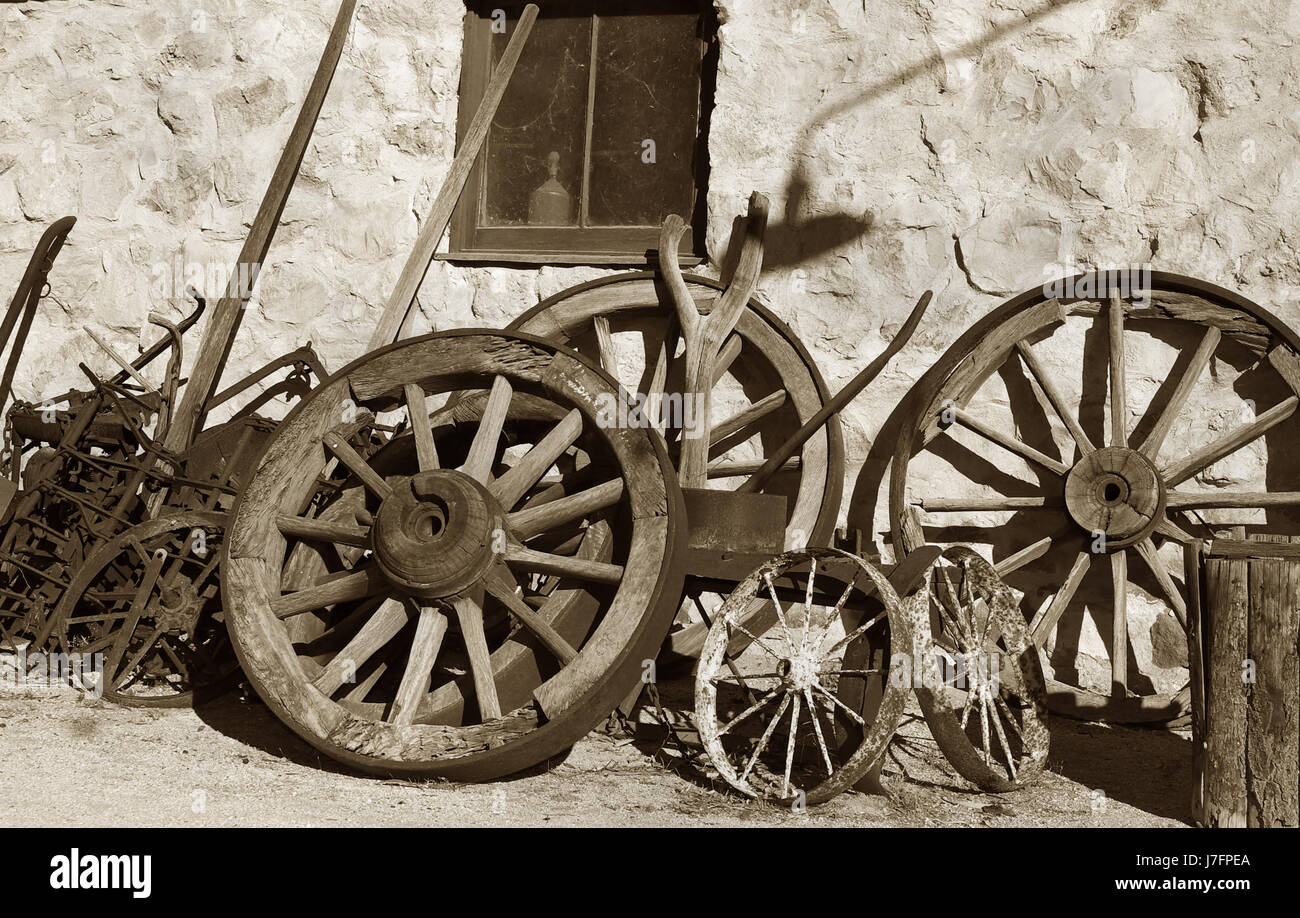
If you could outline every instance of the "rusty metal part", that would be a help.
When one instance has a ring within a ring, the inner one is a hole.
[[[951,546],[936,560],[910,608],[913,639],[912,684],[934,738],[956,772],[989,793],[1010,791],[1035,781],[1045,766],[1051,741],[1046,724],[1046,690],[1038,653],[1018,608],[1018,597],[1001,579],[991,563],[966,546]]]
[[[742,794],[788,804],[823,802],[859,782],[879,759],[896,729],[908,690],[888,676],[893,652],[911,645],[909,620],[894,588],[880,569],[850,553],[828,548],[785,553],[764,563],[740,583],[714,615],[701,657],[695,683],[695,716],[700,739],[720,776]],[[747,631],[748,608],[767,599],[776,612],[777,626],[764,634]],[[877,704],[863,708],[861,684],[869,680],[883,684]],[[796,602],[784,602],[776,586],[789,580],[803,592]],[[732,652],[738,637],[747,638],[750,648],[743,658]],[[865,660],[852,649],[866,641],[876,650]],[[846,704],[848,694],[858,703]]]

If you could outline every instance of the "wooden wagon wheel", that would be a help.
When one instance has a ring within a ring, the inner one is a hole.
[[[682,501],[663,443],[644,429],[609,425],[621,395],[613,381],[580,355],[525,334],[458,330],[407,341],[373,352],[340,372],[300,404],[279,427],[236,506],[223,574],[233,642],[247,675],[272,710],[316,748],[353,767],[384,774],[433,774],[482,781],[530,767],[563,750],[600,722],[631,689],[668,629],[681,587]],[[367,460],[356,450],[352,435],[372,412],[398,421],[403,431]]]
[[[957,772],[987,792],[1007,792],[1032,782],[1046,765],[1050,739],[1046,724],[1046,693],[1038,654],[1019,611],[1018,597],[998,576],[990,562],[965,546],[949,546],[931,568],[924,592],[929,601],[909,607],[919,614],[911,629],[918,642],[912,665],[924,667],[920,677],[912,680],[927,723],[941,750]]]
[[[139,524],[97,548],[79,568],[53,615],[53,636],[64,653],[103,654],[102,689],[104,699],[134,706],[183,707],[215,697],[233,686],[240,672],[221,615],[219,565],[228,514],[189,510]]]
[[[887,677],[892,648],[911,646],[911,634],[897,594],[882,574],[860,558],[833,548],[788,552],[765,563],[736,587],[716,613],[702,652],[696,678],[696,723],[702,743],[719,774],[734,788],[749,796],[790,803],[802,793],[807,804],[822,803],[861,780],[883,753],[896,728],[906,700],[907,688]],[[779,625],[763,636],[748,631],[745,624],[753,606],[770,603],[777,612]],[[864,719],[861,707],[845,698],[859,698],[867,680],[885,686],[878,705]],[[750,641],[749,654],[737,662],[727,651],[739,633]],[[781,598],[777,584],[793,577],[800,583],[799,599]],[[866,641],[877,649],[869,660],[854,650]]]
[[[708,486],[733,490],[743,486],[762,464],[765,457],[819,410],[831,396],[811,356],[792,331],[756,299],[750,299],[716,363]],[[562,291],[517,318],[508,326],[572,347],[597,361],[630,392],[664,397],[673,411],[683,383],[675,309],[656,272],[636,272],[597,280]],[[786,549],[830,543],[840,508],[843,479],[843,442],[839,419],[835,416],[760,491],[787,496]],[[698,656],[708,628],[697,608],[710,594],[688,577],[687,596],[660,663]],[[724,288],[719,282],[695,275],[683,275],[690,295],[703,307],[712,303]],[[675,442],[669,442],[674,465],[681,459]],[[669,441],[675,441],[676,431],[666,430]]]
[[[892,462],[889,509],[895,543],[908,551],[931,539],[990,543],[999,573],[1024,594],[1022,605],[1034,642],[1044,649],[1056,677],[1049,681],[1049,705],[1061,714],[1119,722],[1168,721],[1188,711],[1190,694],[1167,650],[1161,667],[1139,671],[1132,646],[1134,610],[1156,613],[1150,629],[1178,632],[1173,618],[1186,627],[1186,590],[1170,571],[1182,571],[1180,543],[1211,536],[1216,525],[1268,520],[1272,527],[1300,501],[1300,491],[1285,490],[1286,443],[1294,442],[1293,416],[1300,391],[1300,339],[1261,307],[1223,288],[1183,276],[1151,272],[1148,285],[1102,272],[1063,280],[1015,297],[961,337],[908,397]],[[1144,375],[1133,372],[1135,352],[1141,357]],[[1168,365],[1164,379],[1152,366]],[[1083,375],[1076,389],[1067,379]],[[1087,663],[1102,660],[1090,675]]]

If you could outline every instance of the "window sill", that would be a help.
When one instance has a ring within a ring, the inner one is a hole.
[[[657,259],[647,254],[623,253],[529,252],[452,251],[435,253],[436,260],[455,263],[484,264],[534,265],[627,267],[648,268],[657,265]],[[682,267],[694,267],[703,263],[706,258],[696,255],[681,254],[678,261]]]

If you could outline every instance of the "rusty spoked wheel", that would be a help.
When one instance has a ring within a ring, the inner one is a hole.
[[[440,775],[460,780],[486,780],[531,767],[562,751],[600,722],[631,689],[666,633],[680,592],[681,498],[662,441],[643,428],[603,426],[621,395],[615,383],[579,355],[528,335],[460,330],[432,335],[377,350],[346,368],[303,401],[278,428],[236,506],[223,574],[233,641],[248,678],[273,711],[306,740],[338,761],[374,773]],[[397,429],[391,441],[365,456],[367,419],[377,415]]]
[[[761,467],[766,456],[819,410],[830,395],[814,361],[790,329],[756,300],[750,301],[719,356],[711,398],[714,417],[708,419],[710,443],[709,487],[717,489],[737,490]],[[678,325],[672,302],[656,281],[656,272],[636,272],[586,283],[555,294],[515,320],[510,326],[574,348],[595,361],[650,409],[652,396],[662,396],[661,427],[676,465],[681,422],[688,419],[681,400],[684,361],[678,350]],[[839,512],[844,476],[842,436],[838,416],[833,416],[759,492],[786,496],[785,550],[830,543]],[[705,586],[687,578],[686,596],[660,659],[661,666],[689,662],[699,655],[708,627],[700,607],[721,600]],[[701,305],[713,302],[724,286],[701,276],[684,275],[689,291]],[[755,611],[763,620],[754,627],[765,629],[774,622],[768,609]]]
[[[998,573],[1022,594],[1022,612],[1047,664],[1050,708],[1060,714],[1116,722],[1171,721],[1190,708],[1186,669],[1186,585],[1181,582],[1183,546],[1228,526],[1267,523],[1271,531],[1293,530],[1300,501],[1293,452],[1300,390],[1300,338],[1259,306],[1229,291],[1195,279],[1155,272],[1148,277],[1101,272],[1062,280],[1015,297],[962,336],[909,395],[899,446],[892,459],[889,511],[895,542],[909,551],[928,541],[988,543]]]
[[[704,646],[696,676],[696,722],[700,738],[715,768],[727,783],[747,796],[789,803],[802,797],[809,805],[826,801],[859,781],[882,755],[897,726],[906,698],[906,688],[889,679],[890,648],[910,646],[910,633],[896,593],[881,573],[858,557],[832,548],[787,553],[766,562],[736,587],[716,613]],[[779,624],[764,636],[745,628],[754,606],[770,602]],[[727,652],[739,634],[750,640],[747,652],[737,659]],[[868,642],[875,650],[868,656],[859,652]]]
[[[182,707],[205,701],[230,689],[238,678],[238,665],[224,625],[221,607],[219,564],[228,515],[218,512],[191,510],[137,525],[96,549],[79,569],[53,615],[55,640],[64,652],[88,655],[102,654],[102,689],[104,699],[133,706]]]
[[[921,642],[912,665],[924,667],[919,679],[912,679],[926,721],[941,750],[958,773],[986,792],[1006,792],[1033,782],[1045,765],[1051,740],[1046,726],[1046,694],[1039,657],[1018,610],[1018,597],[998,576],[990,562],[964,546],[951,546],[938,558],[928,574],[925,590],[927,601],[914,607],[922,617],[912,627]]]

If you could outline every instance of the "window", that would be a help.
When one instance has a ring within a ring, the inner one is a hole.
[[[657,242],[662,219],[672,212],[684,216],[691,228],[681,242],[684,260],[702,247],[707,118],[711,104],[715,41],[711,0],[561,0],[541,3],[540,13],[452,220],[450,260],[588,264],[644,264]],[[467,12],[458,133],[464,133],[483,95],[492,67],[503,52],[524,4],[474,1]]]

